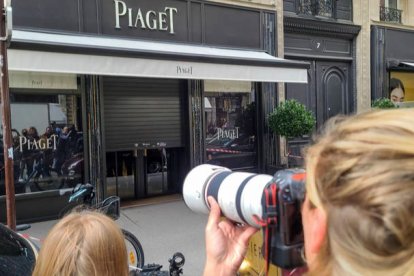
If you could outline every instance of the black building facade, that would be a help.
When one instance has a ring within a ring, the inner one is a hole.
[[[274,148],[273,136],[265,130],[265,118],[276,102],[274,81],[306,82],[308,63],[273,58],[276,48],[276,15],[274,11],[226,5],[204,1],[180,0],[163,1],[101,0],[97,1],[30,1],[13,3],[14,21],[12,42],[8,51],[12,117],[14,133],[16,203],[18,221],[24,221],[53,218],[65,207],[68,195],[75,184],[89,182],[95,184],[98,198],[115,194],[124,199],[142,198],[181,192],[181,186],[186,173],[193,167],[202,163],[218,164],[237,170],[264,172],[269,164],[275,164],[277,154],[269,155],[267,149]]]
[[[371,27],[371,79],[372,99],[385,98],[391,98],[392,90],[396,88],[394,83],[400,83],[396,86],[402,86],[403,93],[396,100],[403,102],[408,107],[414,107],[414,53],[409,45],[414,45],[414,31],[375,25]]]
[[[317,126],[321,126],[329,118],[338,114],[347,114],[355,111],[356,101],[356,86],[355,73],[356,55],[355,42],[361,26],[354,25],[352,21],[352,0],[284,0],[284,49],[286,58],[310,63],[310,68],[308,72],[308,84],[286,84],[286,99],[294,98],[306,105],[315,114],[317,121]],[[307,137],[289,142],[289,152],[294,156],[301,156],[301,150],[308,141]],[[293,158],[292,163],[298,159]]]

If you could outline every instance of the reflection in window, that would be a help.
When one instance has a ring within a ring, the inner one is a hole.
[[[14,180],[16,193],[39,191],[72,187],[83,180],[84,170],[83,147],[83,137],[80,111],[80,97],[75,95],[60,95],[56,93],[48,95],[44,94],[39,95],[18,93],[11,95],[11,120],[14,154]],[[0,195],[4,193],[3,141],[0,145],[1,158],[0,183]]]
[[[204,105],[206,128],[206,162],[231,168],[248,168],[257,166],[256,145],[256,108],[254,92],[247,91],[245,92],[205,92]]]

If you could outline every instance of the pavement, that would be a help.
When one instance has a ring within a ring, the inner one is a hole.
[[[185,263],[183,267],[183,275],[188,276],[197,276],[202,274],[205,258],[204,229],[207,222],[207,215],[201,214],[196,214],[187,207],[181,197],[176,197],[164,202],[129,204],[121,209],[121,217],[117,222],[119,226],[133,233],[140,241],[144,249],[145,263],[157,263],[163,266],[162,270],[168,270],[169,266],[168,260],[176,252],[180,252],[184,254],[185,258]],[[31,229],[24,231],[31,236],[41,240],[45,238],[49,230],[58,220],[53,220],[36,223],[33,223]]]

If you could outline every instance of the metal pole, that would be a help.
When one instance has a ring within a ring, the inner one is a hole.
[[[13,150],[11,130],[11,118],[9,92],[8,77],[7,48],[6,40],[2,39],[0,42],[0,64],[1,68],[0,89],[2,108],[3,145],[4,153],[5,186],[6,194],[7,224],[11,229],[16,230],[15,197],[13,164]],[[6,15],[4,1],[0,0],[0,9],[1,13],[0,28],[1,37],[7,37],[6,32]]]

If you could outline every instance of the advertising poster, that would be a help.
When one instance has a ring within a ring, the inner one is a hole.
[[[389,88],[390,86],[389,96],[391,100],[399,102],[414,102],[414,72],[400,72],[395,71],[390,73],[390,83]]]

